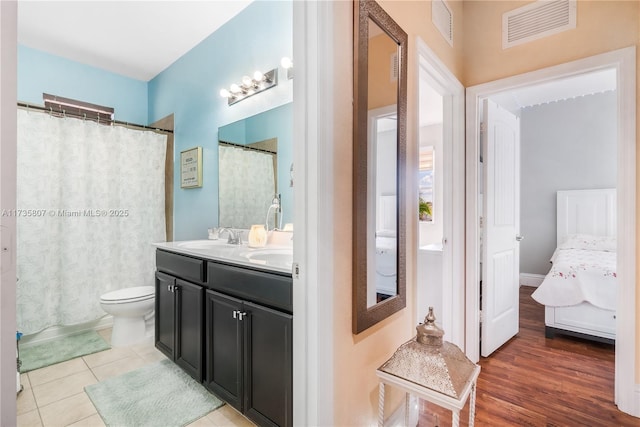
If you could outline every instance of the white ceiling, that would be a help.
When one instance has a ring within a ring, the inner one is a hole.
[[[496,103],[519,116],[521,109],[553,102],[609,91],[616,89],[616,69],[605,69],[557,80],[547,82],[495,94],[490,97]],[[419,86],[420,122],[421,127],[442,123],[443,117],[442,97],[429,84],[427,74],[421,73],[421,82]]]
[[[490,98],[503,107],[517,114],[523,108],[569,99],[592,94],[600,93],[616,89],[616,69],[607,69],[605,70],[600,70],[563,79],[543,83],[493,95]]]
[[[18,0],[18,42],[23,45],[139,80],[148,81],[166,68],[250,4],[251,0],[184,1],[132,0],[109,1],[87,0],[82,1],[28,0]]]
[[[19,0],[18,11],[18,43],[59,56],[143,81],[147,81],[154,77],[251,3],[251,0],[180,1],[154,0],[127,0],[113,1],[99,0],[69,1],[47,0]],[[604,70],[559,81],[551,82],[495,95],[490,97],[509,110],[516,112],[526,107],[615,89],[615,70]],[[424,126],[442,121],[441,98],[421,83],[420,88],[420,125]]]

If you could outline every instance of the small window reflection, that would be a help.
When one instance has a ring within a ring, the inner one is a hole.
[[[434,151],[433,146],[420,147],[419,164],[419,221],[433,222],[434,182]]]

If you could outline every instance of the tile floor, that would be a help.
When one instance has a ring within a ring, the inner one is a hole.
[[[21,383],[25,389],[17,396],[17,427],[58,426],[91,427],[105,426],[103,421],[88,396],[84,391],[84,387],[164,359],[166,357],[154,347],[153,340],[149,339],[146,343],[124,348],[114,348],[21,374]],[[250,427],[255,425],[227,404],[190,424],[186,427],[240,426]],[[97,331],[109,342],[111,329]]]

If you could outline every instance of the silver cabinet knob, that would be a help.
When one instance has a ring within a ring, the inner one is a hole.
[[[516,235],[516,241],[522,241],[524,238],[524,236],[518,235]]]

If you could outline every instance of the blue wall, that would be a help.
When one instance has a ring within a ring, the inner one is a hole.
[[[252,3],[235,17],[149,82],[140,81],[23,46],[18,46],[18,97],[20,101],[42,105],[42,92],[102,105],[115,107],[115,119],[140,124],[152,123],[174,113],[174,155],[175,163],[174,186],[174,240],[206,238],[206,229],[218,224],[218,158],[217,129],[222,126],[288,103],[292,101],[292,80],[287,80],[286,71],[279,66],[280,59],[285,56],[292,57],[292,1],[257,1]],[[277,68],[279,84],[275,87],[230,106],[219,94],[220,88],[227,88],[233,83],[240,83],[243,75],[252,75],[257,69],[264,72]],[[203,187],[194,189],[180,189],[179,152],[196,146],[203,146]],[[279,153],[279,181],[286,184],[279,189],[283,194],[284,222],[292,222],[292,190],[288,185],[291,152]],[[292,133],[292,114],[286,132]]]
[[[115,108],[115,119],[138,124],[147,124],[148,115],[147,106],[147,83],[73,61],[24,46],[18,46],[18,100],[24,102],[40,105],[44,105],[43,98],[43,93],[50,94]]]
[[[219,127],[287,103],[292,101],[292,80],[287,80],[285,70],[278,66],[282,56],[292,57],[292,3],[288,1],[256,1],[149,82],[149,123],[173,113],[175,122],[174,135],[175,139],[174,212],[174,240],[182,240],[206,238],[206,228],[218,225],[218,155],[217,132]],[[219,94],[220,88],[227,88],[233,83],[240,83],[242,76],[251,75],[256,69],[265,72],[277,67],[279,74],[278,86],[230,106]],[[197,146],[203,146],[203,187],[194,189],[181,189],[179,179],[179,152]],[[287,176],[290,163],[285,168]]]

